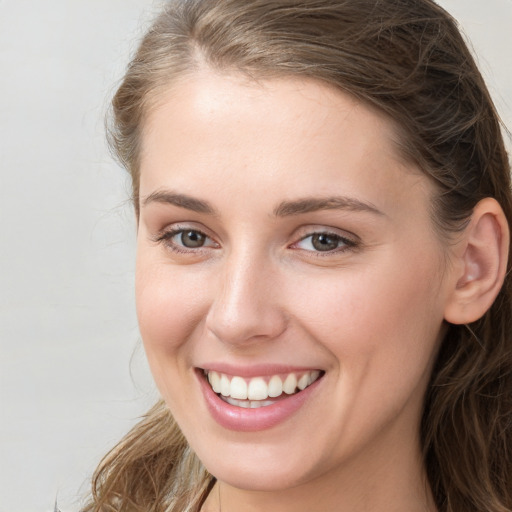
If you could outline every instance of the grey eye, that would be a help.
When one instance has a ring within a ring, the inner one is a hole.
[[[207,238],[204,234],[198,231],[192,230],[185,230],[175,236],[178,238],[180,245],[189,248],[198,248],[204,246]]]
[[[338,236],[325,233],[318,233],[311,236],[311,244],[314,249],[318,251],[331,251],[337,249],[344,241]]]
[[[345,249],[353,245],[349,240],[338,235],[326,232],[317,232],[305,237],[296,244],[297,248],[313,252],[327,252]]]

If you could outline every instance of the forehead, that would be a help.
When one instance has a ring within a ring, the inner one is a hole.
[[[341,125],[356,124],[364,125],[368,138],[373,135],[373,143],[382,135],[380,150],[388,151],[392,149],[397,136],[394,123],[382,113],[350,95],[320,81],[291,77],[259,81],[252,80],[240,74],[221,74],[207,70],[188,75],[155,96],[143,127],[143,150],[148,148],[148,139],[154,139],[165,134],[162,128],[170,135],[186,134],[197,135],[201,129],[215,124],[215,128],[223,128],[226,135],[236,135],[238,139],[244,134],[237,131],[242,126],[247,134],[253,128],[258,129],[268,125],[274,129],[282,129],[280,140],[285,141],[288,136],[302,138],[304,143],[309,138],[327,135],[325,131],[333,124]],[[259,132],[255,143],[264,142],[266,132]],[[364,142],[364,138],[359,138],[360,143]]]
[[[366,193],[368,200],[391,208],[411,185],[429,188],[427,181],[413,166],[405,165],[395,144],[396,131],[392,122],[383,115],[354,98],[320,82],[291,78],[270,80],[256,83],[237,75],[221,75],[211,72],[203,72],[177,84],[160,96],[148,116],[143,130],[141,160],[141,197],[163,187],[173,187],[187,194],[219,192],[220,184],[227,195],[261,192],[269,201],[277,190],[282,195],[330,194],[334,191],[356,197]]]

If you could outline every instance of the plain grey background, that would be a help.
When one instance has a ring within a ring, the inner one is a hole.
[[[125,433],[156,398],[140,346],[133,300],[134,218],[128,200],[130,187],[124,172],[111,160],[104,141],[103,118],[110,97],[142,30],[162,2],[146,0],[0,0],[0,453],[0,512],[43,512],[51,510],[57,493],[62,511],[76,511],[87,488],[87,482],[100,457]],[[458,18],[471,41],[502,118],[512,129],[512,0],[444,0],[439,2]]]

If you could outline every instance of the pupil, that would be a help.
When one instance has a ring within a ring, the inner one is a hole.
[[[187,231],[182,233],[181,237],[181,241],[184,246],[189,248],[193,248],[202,247],[205,242],[205,235],[196,231]]]
[[[325,234],[315,234],[312,238],[312,244],[316,250],[321,251],[326,251],[333,250],[337,248],[339,242],[337,237]]]

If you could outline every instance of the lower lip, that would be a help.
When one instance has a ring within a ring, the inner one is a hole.
[[[319,379],[305,389],[297,393],[278,401],[274,404],[253,409],[234,406],[224,401],[214,392],[205,378],[202,370],[198,370],[197,374],[208,409],[215,421],[223,427],[230,430],[244,432],[251,432],[269,429],[284,421],[291,416],[301,408],[315,390],[322,378]]]

